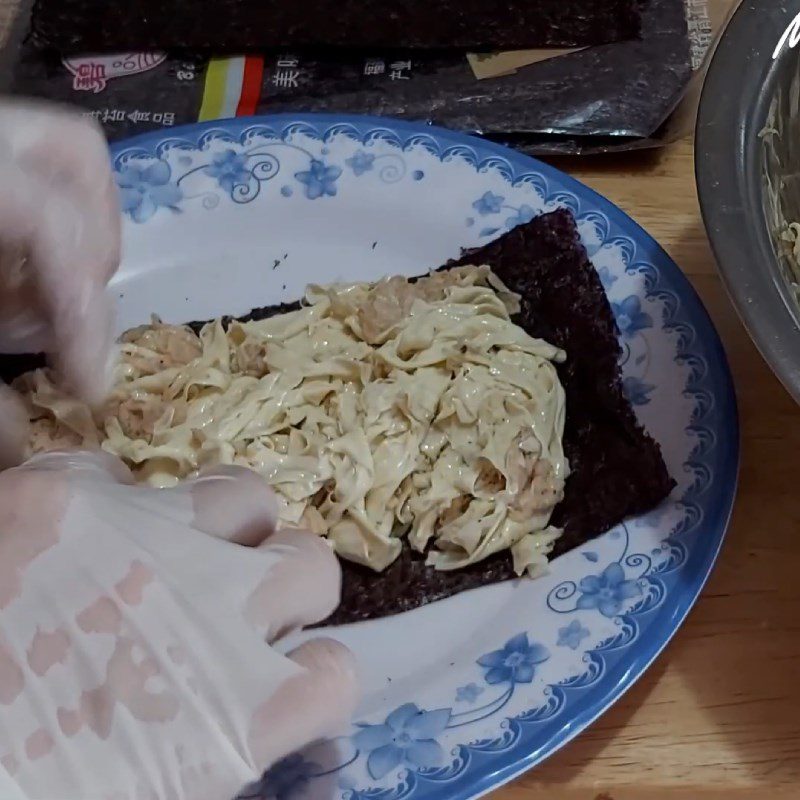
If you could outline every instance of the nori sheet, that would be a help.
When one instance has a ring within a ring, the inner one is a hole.
[[[553,513],[552,524],[565,528],[553,551],[554,558],[605,532],[627,518],[648,511],[665,499],[675,485],[668,473],[659,445],[641,426],[623,392],[619,361],[621,354],[616,323],[598,275],[580,241],[574,217],[568,210],[558,209],[517,227],[485,247],[468,252],[444,268],[465,264],[488,264],[507,286],[522,296],[522,310],[516,321],[531,335],[541,337],[565,350],[568,360],[557,368],[567,399],[564,445],[571,469],[563,499]],[[342,624],[404,612],[462,591],[514,578],[510,554],[504,552],[462,571],[442,572],[425,566],[423,557],[405,548],[400,558],[380,574],[345,561],[342,603],[326,624]]]
[[[412,48],[463,48],[508,49],[585,46],[635,38],[640,32],[641,15],[640,0],[510,0],[498,5],[480,0],[393,0],[389,6],[384,0],[318,0],[311,6],[291,0],[201,0],[177,5],[157,0],[139,0],[135,3],[109,2],[105,0],[37,0],[33,14],[33,34],[38,44],[54,47],[65,53],[180,48],[208,49],[219,53],[275,47]]]
[[[551,522],[565,530],[552,552],[554,558],[611,529],[626,518],[644,513],[665,499],[675,485],[666,468],[659,446],[637,421],[631,405],[624,395],[619,364],[621,353],[616,323],[602,284],[583,247],[571,212],[560,208],[517,227],[486,246],[465,253],[440,269],[466,264],[488,264],[510,289],[522,295],[521,311],[515,321],[533,336],[543,338],[566,351],[568,360],[557,369],[567,397],[564,446],[571,468],[562,502],[555,509]],[[342,604],[324,624],[343,624],[396,614],[471,589],[514,578],[510,555],[504,552],[466,569],[446,573],[425,566],[424,557],[405,547],[400,557],[381,574],[343,560]],[[0,357],[0,375],[9,379],[41,363],[40,357]],[[262,319],[300,307],[297,303],[255,309],[240,320]],[[193,322],[189,324],[197,331],[205,323]]]

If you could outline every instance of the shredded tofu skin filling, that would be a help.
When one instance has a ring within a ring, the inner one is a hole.
[[[164,488],[215,464],[240,464],[260,473],[281,499],[280,525],[307,528],[326,538],[340,556],[381,572],[399,556],[404,540],[438,570],[459,569],[509,548],[517,574],[542,572],[560,531],[548,525],[552,512],[562,497],[568,466],[562,447],[566,400],[554,366],[566,355],[545,341],[534,339],[510,320],[520,302],[487,267],[470,266],[433,273],[414,282],[397,276],[373,283],[308,287],[302,309],[254,322],[208,323],[197,336],[190,328],[153,322],[123,334],[112,399],[98,413],[59,392],[45,369],[24,375],[14,384],[26,400],[32,423],[31,451],[98,446],[124,459],[141,482]]]

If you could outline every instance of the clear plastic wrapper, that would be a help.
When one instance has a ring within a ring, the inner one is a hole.
[[[169,52],[89,56],[45,50],[28,40],[16,52],[11,91],[63,101],[78,105],[102,123],[111,139],[205,119],[269,113],[310,111],[381,115],[422,121],[484,136],[533,154],[594,153],[657,147],[690,133],[708,55],[731,10],[731,0],[644,0],[641,38],[573,50],[542,50],[487,54],[418,51],[374,53],[340,51],[254,54],[244,56]]]

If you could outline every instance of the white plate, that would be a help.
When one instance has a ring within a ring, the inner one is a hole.
[[[126,213],[124,264],[113,285],[119,295],[120,329],[146,321],[152,311],[173,322],[247,312],[253,307],[297,299],[308,282],[372,279],[389,274],[417,274],[544,211],[563,205],[574,212],[585,244],[609,294],[623,338],[625,388],[640,417],[661,444],[678,487],[667,504],[554,561],[549,576],[482,588],[396,617],[331,630],[359,657],[365,694],[351,734],[318,745],[273,767],[245,796],[288,800],[341,796],[346,800],[463,799],[489,790],[536,763],[577,734],[623,693],[667,643],[693,604],[708,575],[722,541],[734,496],[738,459],[738,429],[734,396],[724,353],[704,309],[678,269],[652,239],[613,205],[557,170],[499,146],[426,126],[377,119],[318,116],[278,116],[195,125],[176,131],[153,133],[115,146],[115,167]]]

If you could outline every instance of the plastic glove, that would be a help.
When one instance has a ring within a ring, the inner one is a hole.
[[[242,468],[225,468],[167,491],[134,486],[128,469],[106,453],[43,454],[0,475],[0,765],[0,795],[3,799],[228,800],[276,760],[319,737],[333,734],[352,714],[356,698],[355,670],[350,652],[335,641],[316,638],[284,657],[269,645],[287,631],[325,618],[339,602],[340,572],[336,558],[322,539],[299,530],[274,533],[276,501],[259,476]]]
[[[76,114],[49,106],[6,102],[0,103],[0,247],[0,353],[47,352],[74,394],[92,403],[101,400],[106,388],[108,354],[112,341],[112,306],[104,288],[118,266],[120,257],[120,212],[106,142],[99,127]],[[0,467],[18,462],[26,433],[25,419],[12,393],[0,385]]]

